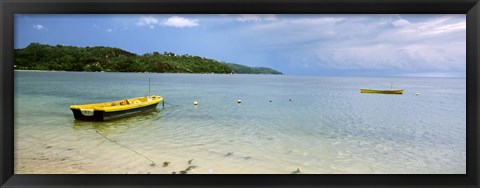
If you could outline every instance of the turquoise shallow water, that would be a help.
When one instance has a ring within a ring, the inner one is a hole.
[[[50,72],[15,71],[15,173],[165,173],[178,172],[192,165],[197,166],[187,173],[254,173],[290,173],[298,168],[304,173],[419,173],[464,174],[466,170],[466,80],[462,78],[345,77],[319,77],[276,75],[238,75],[117,73]],[[148,95],[148,78],[151,78],[151,93],[163,96],[166,102],[164,110],[160,104],[156,112],[110,122],[83,122],[74,120],[68,105],[109,101]],[[395,88],[405,89],[404,95],[360,94],[359,88],[370,88],[389,89],[392,82]],[[161,162],[171,162],[168,166],[162,167]],[[193,106],[193,101],[198,101],[198,106]],[[192,164],[187,163],[193,158]]]

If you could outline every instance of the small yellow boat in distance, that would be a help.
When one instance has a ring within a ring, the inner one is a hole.
[[[361,94],[362,93],[366,93],[381,94],[401,94],[399,95],[403,94],[403,91],[405,90],[381,90],[365,89],[360,89]]]
[[[105,121],[110,120],[117,119],[138,114],[143,113],[154,111],[157,107],[158,103],[163,102],[163,97],[154,95],[152,96],[141,97],[108,102],[91,104],[77,105],[71,105],[70,108],[74,115],[75,119],[79,120],[90,121]]]

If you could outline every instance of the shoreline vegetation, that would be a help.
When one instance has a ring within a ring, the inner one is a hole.
[[[26,47],[14,50],[14,70],[60,71],[95,72],[140,72],[163,73],[181,73],[214,74],[282,74],[281,72],[265,67],[251,67],[238,64],[222,62],[213,59],[186,54],[180,55],[170,52],[166,52],[162,53],[156,52],[139,55],[117,48],[99,46],[91,47],[82,47],[58,45],[54,46],[36,43],[32,43]]]

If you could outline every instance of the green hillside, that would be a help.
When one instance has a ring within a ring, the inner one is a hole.
[[[270,68],[262,67],[251,67],[243,65],[230,63],[227,63],[227,64],[235,73],[240,74],[282,74],[281,72],[274,70]]]
[[[214,73],[218,74],[249,73],[243,71],[244,68],[238,70],[229,64],[222,63],[216,60],[192,55],[179,55],[169,52],[160,53],[156,52],[139,55],[118,48],[106,47],[79,47],[58,45],[54,46],[36,43],[33,43],[26,47],[21,49],[15,49],[14,59],[15,69],[20,70],[44,70],[67,71],[95,71],[118,72],[147,72],[170,73]],[[258,74],[257,68],[252,68],[253,73]]]

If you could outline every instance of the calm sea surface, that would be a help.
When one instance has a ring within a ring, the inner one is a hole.
[[[431,173],[466,174],[466,80],[462,78],[345,77],[318,77],[275,75],[223,75],[123,73],[49,72],[15,71],[15,173],[113,173],[118,174],[177,173],[190,167],[187,173],[217,174],[232,173],[265,174],[288,174],[299,169],[301,173]],[[68,105],[111,101],[148,95],[149,89],[148,82],[151,78],[151,93],[163,96],[165,100],[165,108],[160,104],[155,112],[109,122],[84,122],[74,120]],[[402,95],[360,94],[359,88],[389,89],[392,82],[394,87],[406,90]],[[193,106],[193,101],[198,101],[198,106]]]

